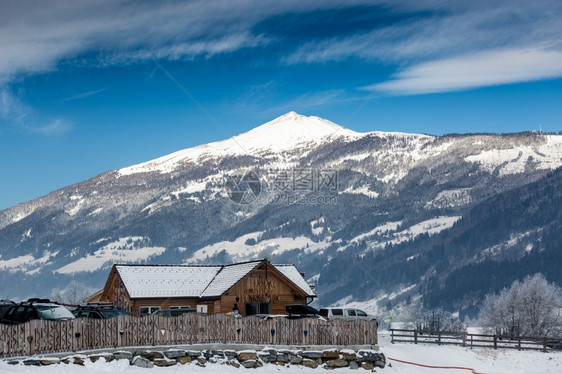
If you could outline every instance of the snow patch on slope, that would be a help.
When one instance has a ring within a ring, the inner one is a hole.
[[[450,228],[463,216],[439,216],[434,218],[417,223],[397,233],[396,231],[403,221],[392,222],[388,222],[373,229],[368,232],[359,235],[350,240],[348,245],[338,248],[338,252],[344,251],[352,245],[365,241],[367,242],[369,250],[380,249],[390,244],[395,245],[413,239],[422,234],[433,235]]]
[[[396,231],[398,227],[402,224],[402,221],[398,221],[394,222],[388,222],[382,225],[376,227],[367,233],[361,234],[353,238],[350,242],[350,244],[355,244],[375,235],[383,233],[388,231],[391,232]]]
[[[180,194],[191,194],[205,191],[207,187],[207,182],[205,181],[191,181],[191,182],[185,185],[182,189],[171,192],[170,194],[176,196],[176,198],[178,198]]]
[[[351,245],[366,241],[368,245],[368,250],[372,250],[381,249],[390,244],[395,245],[413,239],[422,234],[433,235],[450,228],[463,216],[440,216],[417,223],[399,232],[395,232],[403,222],[389,222],[383,225],[379,226],[368,232],[357,236],[350,241],[349,245],[339,248],[338,251],[344,251]],[[384,233],[384,237],[380,236]]]
[[[484,169],[491,173],[497,168],[501,166],[499,170],[500,176],[523,173],[527,164],[530,163],[536,164],[537,169],[555,169],[562,165],[562,136],[545,135],[547,141],[543,144],[535,147],[527,146],[520,146],[508,149],[497,149],[485,151],[478,154],[469,156],[464,159],[468,162],[479,163]]]
[[[355,194],[361,194],[371,198],[376,198],[380,195],[377,192],[370,190],[368,186],[364,185],[365,186],[355,187],[351,186],[344,190],[342,193]]]
[[[321,251],[330,245],[329,241],[314,242],[309,238],[302,236],[294,238],[282,237],[260,241],[259,239],[263,231],[246,234],[233,241],[223,241],[206,246],[196,251],[186,262],[191,263],[203,261],[216,255],[224,251],[231,256],[233,262],[249,260],[254,258],[258,255],[263,256],[278,255],[289,250],[299,249],[304,251],[304,253],[316,253]]]
[[[456,222],[462,218],[462,216],[439,216],[432,219],[426,220],[412,226],[400,232],[394,234],[395,239],[391,240],[389,244],[397,244],[412,239],[422,234],[434,235],[444,230],[451,228]]]
[[[387,300],[391,301],[395,299],[399,296],[409,291],[413,290],[416,286],[416,284],[412,284],[412,285],[405,287],[393,292],[389,293],[385,293],[375,298],[369,300],[363,301],[351,301],[350,297],[342,298],[330,306],[332,307],[351,308],[355,308],[360,309],[371,315],[379,316],[380,312],[379,310],[378,303],[383,300]]]
[[[425,204],[425,209],[444,208],[463,206],[471,203],[470,188],[462,188],[458,189],[446,190],[439,192],[437,196],[433,200]]]
[[[55,271],[62,274],[70,274],[79,272],[94,271],[101,269],[108,263],[111,264],[115,262],[124,263],[132,263],[142,261],[154,256],[159,255],[165,252],[167,248],[159,247],[150,247],[143,244],[149,240],[144,237],[133,236],[121,238],[104,246],[83,258],[68,264]]]
[[[530,235],[536,233],[537,229],[532,231],[528,231],[524,233],[512,233],[509,239],[503,242],[488,248],[484,249],[480,254],[484,257],[491,256],[495,256],[500,254],[505,251],[518,245],[528,239]],[[530,251],[533,247],[532,243],[530,243],[525,247],[525,251]]]
[[[324,227],[322,226],[325,222],[325,218],[324,217],[320,217],[318,220],[314,220],[310,222],[311,228],[311,232],[315,235],[319,235],[323,233],[324,229]]]
[[[59,252],[54,252],[44,251],[43,255],[37,259],[32,255],[28,255],[20,256],[6,260],[2,260],[0,255],[0,270],[7,271],[14,273],[20,271],[30,275],[38,272],[44,265],[48,264],[51,257],[55,257]]]

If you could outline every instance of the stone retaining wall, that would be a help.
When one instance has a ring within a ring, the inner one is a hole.
[[[181,365],[196,365],[204,367],[209,363],[248,368],[258,368],[266,364],[271,364],[283,366],[300,365],[312,368],[322,367],[328,369],[343,368],[372,370],[376,367],[385,368],[386,359],[383,353],[368,349],[339,349],[335,348],[320,350],[305,350],[265,347],[261,351],[253,350],[242,350],[238,351],[226,349],[222,350],[215,349],[199,350],[176,349],[172,348],[167,350],[148,349],[123,350],[112,352],[104,352],[87,355],[77,354],[60,357],[36,357],[24,359],[8,360],[8,364],[18,364],[42,366],[61,364],[83,365],[88,360],[93,362],[102,359],[108,362],[115,360],[128,360],[131,365],[146,368]]]

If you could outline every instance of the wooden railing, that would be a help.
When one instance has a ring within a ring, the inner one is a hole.
[[[475,334],[463,332],[435,332],[414,330],[396,329],[391,329],[391,343],[398,343],[428,344],[449,345],[457,345],[465,347],[475,348],[479,347],[483,348],[506,349],[531,350],[540,350],[545,352],[553,349],[558,350],[562,349],[562,338],[531,337],[479,334]]]
[[[275,318],[268,320],[250,317],[238,318],[219,314],[214,315],[185,314],[177,317],[148,316],[136,317],[127,315],[105,320],[99,320],[82,318],[61,322],[37,320],[18,325],[0,325],[0,357],[9,357],[60,352],[69,352],[93,349],[133,346],[145,346],[212,343],[226,343],[296,345],[377,345],[377,321],[349,321],[335,320],[330,322],[308,318],[298,319]]]

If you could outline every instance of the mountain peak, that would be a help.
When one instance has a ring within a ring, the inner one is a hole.
[[[281,120],[296,119],[300,117],[306,117],[294,111],[289,111],[289,112],[285,114],[278,117],[272,121],[271,122],[279,120]]]
[[[328,142],[338,138],[355,138],[365,135],[345,128],[322,118],[313,116],[308,117],[291,111],[273,120],[244,133],[222,141],[206,144],[176,152],[154,160],[124,168],[119,170],[119,175],[125,175],[137,173],[154,171],[167,172],[173,170],[182,162],[188,160],[193,162],[202,158],[216,157],[223,157],[229,155],[255,155],[267,153],[281,153],[302,148],[310,149],[324,142]]]
[[[242,145],[252,149],[268,149],[272,151],[281,151],[293,148],[301,144],[318,143],[328,138],[331,139],[342,137],[358,137],[360,134],[319,117],[312,116],[308,117],[291,111],[273,120],[235,137],[233,139]]]

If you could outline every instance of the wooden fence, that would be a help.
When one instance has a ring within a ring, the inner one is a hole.
[[[335,320],[330,322],[308,318],[298,319],[275,318],[268,320],[256,318],[236,318],[220,314],[214,315],[184,314],[176,317],[149,316],[139,317],[125,315],[110,319],[102,320],[82,318],[62,322],[37,320],[18,325],[0,325],[0,357],[9,357],[61,352],[69,352],[93,349],[125,347],[188,344],[223,343],[301,345],[377,345],[377,321],[349,321]]]
[[[435,344],[442,345],[456,345],[473,348],[479,347],[483,348],[506,349],[531,350],[540,350],[545,352],[551,350],[558,350],[562,349],[562,338],[530,337],[479,334],[447,332],[434,332],[414,330],[391,329],[391,343]]]

